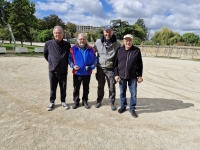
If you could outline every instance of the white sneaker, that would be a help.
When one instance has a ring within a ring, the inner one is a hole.
[[[54,108],[55,104],[54,103],[50,103],[48,107],[47,108],[48,111],[50,111]]]
[[[65,102],[62,102],[61,105],[63,106],[65,110],[70,108],[69,107]]]

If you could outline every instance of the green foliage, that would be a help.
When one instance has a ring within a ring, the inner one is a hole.
[[[95,43],[96,41],[96,37],[93,33],[92,35],[92,38]]]
[[[100,39],[103,33],[103,29],[98,29],[95,34],[96,39]]]
[[[37,21],[37,25],[36,29],[40,30],[44,30],[48,29],[48,26],[46,21],[44,20],[38,19]]]
[[[154,45],[154,42],[150,41],[146,40],[148,41],[145,41],[141,44],[146,45]]]
[[[70,38],[74,38],[74,33],[76,33],[76,25],[72,23],[68,22],[67,21],[66,27],[66,31],[70,34]]]
[[[65,23],[61,20],[63,19],[60,19],[57,15],[53,14],[49,15],[51,16],[46,17],[45,16],[43,20],[46,22],[47,29],[52,29],[57,25],[62,26],[63,29],[65,29]]]
[[[23,41],[24,41],[28,38],[30,38],[30,33],[29,35],[30,29],[31,27],[35,27],[35,23],[37,19],[36,18],[34,15],[35,11],[35,3],[31,2],[28,1],[30,0],[13,0],[12,5],[11,3],[11,8],[9,12],[9,17],[10,15],[8,22],[10,25],[12,29],[14,35],[16,39],[21,41],[22,46],[23,48]]]
[[[9,34],[8,28],[0,28],[0,39],[5,40],[6,40],[6,38]]]
[[[143,29],[137,24],[135,24],[132,26],[133,30],[133,34],[132,32],[133,35],[141,40],[144,40],[145,38],[145,33]]]
[[[5,26],[8,22],[9,14],[9,10],[11,6],[11,3],[9,1],[1,0],[0,1],[0,24],[1,26]]]
[[[124,35],[129,34],[135,35],[133,36],[136,37],[140,40],[139,41],[135,43],[137,43],[142,40],[145,40],[146,33],[145,32],[141,26],[142,25],[138,25],[139,23],[138,24],[130,25],[129,24],[127,21],[122,21],[119,19],[117,20],[111,20],[111,21],[113,28],[114,32],[115,30],[115,35],[116,35],[118,39],[122,40]],[[143,23],[143,27],[145,26]]]
[[[166,27],[163,27],[161,30],[156,32],[152,38],[152,40],[154,43],[155,44],[159,43],[161,45],[172,45],[180,41],[181,39],[180,35],[178,33],[174,32]]]
[[[193,33],[187,33],[183,34],[182,38],[185,43],[186,41],[186,45],[188,43],[191,45],[196,45],[199,41],[199,36]]]
[[[124,35],[127,34],[128,34],[132,33],[133,29],[132,28],[127,21],[121,21],[121,19],[117,19],[119,20],[111,20],[111,23],[113,27],[113,29],[117,38],[122,40]]]
[[[200,40],[198,40],[197,46],[200,46]]]
[[[91,34],[89,32],[87,35],[87,41],[90,42],[91,42]]]
[[[36,36],[36,41],[41,42],[45,42],[49,40],[53,39],[53,29],[48,29],[50,30],[47,29],[45,30],[44,30]]]
[[[144,40],[148,39],[149,38],[148,35],[149,37],[148,33],[148,29],[145,25],[145,23],[143,19],[139,18],[136,22],[135,25],[137,25],[142,28],[142,29],[144,33],[142,34],[144,34],[141,39]]]
[[[141,43],[141,39],[136,37],[134,37],[133,42],[134,45],[140,45]]]

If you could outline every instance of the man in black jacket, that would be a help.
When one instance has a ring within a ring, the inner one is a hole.
[[[48,61],[49,66],[49,70],[50,88],[50,103],[48,107],[47,108],[48,111],[52,110],[55,105],[56,93],[56,91],[58,83],[59,83],[60,88],[61,100],[61,105],[65,108],[63,109],[67,109],[70,107],[65,103],[66,93],[67,76],[68,66],[68,57],[71,46],[69,43],[69,42],[63,40],[63,38],[64,32],[62,27],[60,26],[55,26],[53,30],[54,39],[52,40],[50,40],[45,43],[44,52],[44,56],[47,61]]]
[[[129,90],[131,95],[130,100],[130,112],[133,117],[137,117],[137,115],[135,111],[135,108],[137,100],[137,82],[140,83],[144,80],[142,78],[143,66],[141,53],[139,48],[133,45],[133,36],[130,34],[128,34],[124,36],[124,46],[119,49],[117,55],[115,63],[115,67],[114,70],[115,74],[115,78],[116,82],[119,82],[120,92],[120,98],[121,106],[119,110],[118,111],[119,113],[123,113],[126,110],[127,102],[126,96],[127,84],[128,83]]]

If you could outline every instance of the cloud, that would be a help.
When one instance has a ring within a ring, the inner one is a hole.
[[[144,19],[146,26],[150,29],[152,33],[159,30],[163,27],[167,27],[175,32],[180,32],[180,34],[187,32],[193,32],[196,34],[200,35],[200,14],[199,7],[200,9],[200,4],[199,0],[192,0],[188,1],[182,0],[170,0],[166,1],[150,0],[131,0],[127,1],[117,0],[83,0],[79,1],[71,0],[50,0],[43,2],[41,0],[36,3],[36,9],[39,11],[53,11],[60,16],[65,23],[69,21],[73,23],[84,25],[102,26],[103,25],[109,24],[111,20],[121,19],[123,21],[127,21],[131,24],[133,24],[140,18]],[[110,9],[105,9],[108,5]]]

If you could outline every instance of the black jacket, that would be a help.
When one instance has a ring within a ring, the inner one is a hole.
[[[66,73],[68,69],[68,59],[69,51],[71,47],[71,44],[70,46],[69,42],[63,40],[59,43],[54,40],[50,40],[45,43],[44,52],[44,56],[47,61],[48,61],[49,65],[49,71],[52,71],[60,73]]]
[[[115,76],[120,76],[120,78],[127,79],[131,79],[140,76],[142,76],[143,68],[142,58],[141,53],[139,48],[135,46],[132,46],[129,50],[125,50],[125,48],[123,45],[118,51],[117,56],[115,60],[115,65],[114,70]]]

